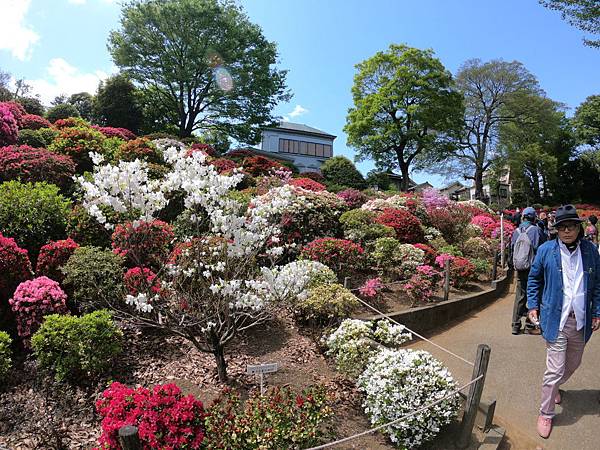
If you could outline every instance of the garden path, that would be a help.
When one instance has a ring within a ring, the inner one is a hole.
[[[496,422],[506,428],[511,439],[511,449],[586,450],[595,450],[599,449],[600,409],[599,399],[600,381],[600,332],[591,338],[586,348],[581,366],[565,386],[562,405],[558,405],[552,433],[548,441],[538,437],[536,427],[542,374],[545,367],[545,348],[543,339],[539,336],[523,335],[512,336],[510,326],[514,295],[514,282],[507,295],[484,309],[471,314],[466,320],[453,324],[429,337],[437,344],[447,348],[471,361],[475,359],[476,348],[479,343],[485,343],[491,346],[491,355],[483,397],[493,397],[497,399]],[[423,341],[412,343],[413,348],[426,349],[446,364],[461,385],[471,379],[472,367]]]

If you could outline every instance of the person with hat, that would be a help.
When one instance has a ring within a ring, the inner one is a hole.
[[[558,238],[545,243],[539,248],[529,274],[527,296],[528,316],[532,322],[539,322],[543,337],[546,342],[546,368],[542,383],[540,412],[537,422],[537,429],[540,436],[547,439],[552,429],[552,420],[555,414],[555,404],[562,402],[559,387],[566,382],[580,365],[585,345],[590,338],[592,333],[600,328],[600,255],[593,243],[583,238],[582,222],[572,204],[557,208],[555,219]]]
[[[529,334],[540,334],[539,328],[537,327],[527,319],[527,285],[530,268],[536,253],[539,246],[546,241],[546,237],[541,228],[536,225],[536,210],[532,207],[528,207],[523,210],[521,223],[512,235],[511,242],[512,265],[516,272],[517,278],[517,283],[515,291],[515,298],[512,319],[512,334],[520,334],[522,330],[522,319],[526,317],[525,324],[525,332]]]

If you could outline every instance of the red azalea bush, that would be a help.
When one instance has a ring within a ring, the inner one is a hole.
[[[495,223],[496,221],[488,214],[484,214],[486,215],[479,215],[475,216],[472,218],[470,223],[479,227],[483,230],[489,225]]]
[[[450,205],[444,208],[432,208],[428,210],[428,215],[430,224],[439,230],[446,241],[451,244],[459,242],[464,239],[464,233],[471,220],[472,216],[468,210],[454,205]]]
[[[446,260],[450,260],[450,283],[455,287],[459,288],[464,286],[475,278],[476,274],[476,268],[467,258],[449,255],[444,253],[439,255],[436,259],[436,264],[442,269],[444,269]]]
[[[127,271],[124,276],[124,283],[129,294],[134,296],[140,293],[157,294],[161,293],[161,281],[153,271],[147,268],[135,267]]]
[[[494,239],[500,239],[501,229],[501,224],[499,221],[488,224],[483,230],[484,237]],[[505,241],[508,242],[512,236],[512,234],[516,228],[510,221],[504,220],[503,224]]]
[[[238,166],[236,162],[230,159],[224,158],[218,158],[210,162],[210,164],[213,165],[219,174],[235,169]]]
[[[337,193],[337,196],[341,198],[347,204],[349,208],[353,209],[360,208],[368,200],[367,196],[360,191],[353,188],[349,188]]]
[[[68,313],[66,304],[67,296],[56,281],[52,280],[47,277],[43,276],[31,280],[22,282],[17,288],[9,302],[12,310],[16,317],[18,334],[25,342],[27,346],[30,338],[40,327],[45,315],[54,314],[64,314]]]
[[[426,264],[431,265],[435,264],[435,259],[437,256],[437,251],[431,247],[425,244],[420,243],[414,244],[414,248],[415,247],[425,252],[425,260]]]
[[[225,156],[239,163],[240,163],[246,158],[252,157],[256,155],[253,152],[248,150],[241,149],[239,150],[235,150],[227,153]]]
[[[259,176],[268,175],[271,169],[278,169],[283,167],[280,163],[271,159],[267,158],[263,156],[256,155],[248,157],[243,160],[243,169],[253,176]]]
[[[389,227],[393,228],[396,232],[397,239],[402,243],[416,243],[423,242],[424,238],[424,233],[422,229],[420,220],[415,216],[406,210],[400,209],[387,208],[375,218],[376,222]]]
[[[112,246],[114,253],[126,258],[126,263],[131,267],[141,266],[145,267],[158,268],[165,262],[169,255],[169,247],[170,243],[174,238],[173,228],[169,224],[159,220],[154,220],[149,222],[143,221],[136,223],[129,222],[123,225],[118,225],[115,230],[112,236]]]
[[[188,156],[196,151],[200,151],[207,155],[208,156],[214,157],[218,154],[217,153],[213,146],[203,143],[193,143],[188,151],[186,156]]]
[[[80,246],[70,238],[65,240],[53,241],[41,247],[37,262],[36,273],[38,276],[43,275],[60,282],[64,279],[64,275],[60,270],[61,267],[66,264],[68,260],[74,252]]]
[[[136,139],[136,135],[131,131],[125,128],[119,127],[105,127],[94,125],[91,127],[102,133],[106,138],[116,137],[126,141]]]
[[[23,129],[27,129],[36,130],[42,128],[50,128],[52,125],[48,120],[40,116],[33,114],[24,114],[22,118],[22,122],[21,127]]]
[[[289,184],[298,187],[315,192],[319,192],[325,190],[326,188],[324,185],[308,178],[294,178],[289,181]]]
[[[26,115],[26,111],[23,106],[19,103],[14,101],[7,101],[5,102],[1,102],[0,105],[4,105],[9,109],[13,116],[16,122],[18,128],[23,128],[23,116]]]
[[[0,104],[0,146],[4,146],[13,144],[17,142],[18,136],[18,128],[17,123],[9,107],[3,104]]]
[[[301,257],[307,259],[320,262],[329,267],[341,276],[347,276],[360,269],[363,264],[364,250],[360,245],[348,240],[332,238],[319,238],[305,245],[301,252]]]
[[[23,249],[18,246],[13,238],[4,237],[0,232],[0,301],[4,302],[11,297],[16,287],[22,282],[30,279],[32,275],[32,269],[27,250]]]
[[[309,178],[320,183],[324,183],[325,179],[323,175],[321,173],[314,171],[306,171],[308,172],[303,172],[301,173],[302,177],[307,178]]]
[[[432,279],[419,273],[414,273],[407,282],[402,285],[403,288],[411,301],[411,306],[413,306],[419,302],[430,302],[435,292],[435,286]]]
[[[158,385],[154,386],[152,390],[142,387],[135,389],[130,388],[118,382],[114,382],[103,392],[102,396],[96,403],[96,408],[102,420],[101,425],[102,433],[99,439],[100,449],[105,450],[120,450],[121,446],[118,440],[118,430],[122,427],[128,425],[136,425],[143,450],[160,449],[166,450],[189,449],[201,449],[204,438],[204,426],[205,414],[202,402],[190,395],[184,397],[179,387],[174,384]]]
[[[27,145],[0,147],[0,181],[19,180],[23,182],[40,182],[45,181],[56,185],[64,189],[72,183],[72,177],[75,173],[76,167],[71,157],[59,154],[40,148],[34,148]]]
[[[106,138],[99,132],[89,127],[69,127],[63,128],[48,148],[50,150],[59,153],[71,156],[77,164],[79,169],[83,171],[91,169],[92,165],[89,156],[90,152],[103,153],[103,143]],[[70,119],[61,119],[58,121]]]
[[[162,158],[156,146],[148,139],[144,137],[139,138],[127,141],[121,144],[115,156],[118,160],[131,161],[138,159],[153,163],[162,163]]]
[[[69,118],[59,119],[54,122],[54,128],[61,130],[68,128],[80,127],[89,128],[90,124],[82,118],[78,117],[67,117]]]

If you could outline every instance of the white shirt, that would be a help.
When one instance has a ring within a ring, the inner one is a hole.
[[[577,330],[583,329],[585,322],[585,300],[583,263],[581,253],[580,245],[578,244],[576,250],[571,253],[567,248],[563,242],[559,240],[559,245],[561,257],[562,274],[563,282],[563,301],[560,325],[559,330],[562,331],[571,311],[575,311],[577,326]]]

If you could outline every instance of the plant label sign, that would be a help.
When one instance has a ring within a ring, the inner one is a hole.
[[[272,364],[250,365],[247,366],[247,374],[261,374],[277,372],[278,368],[278,364],[276,363],[272,363]]]

